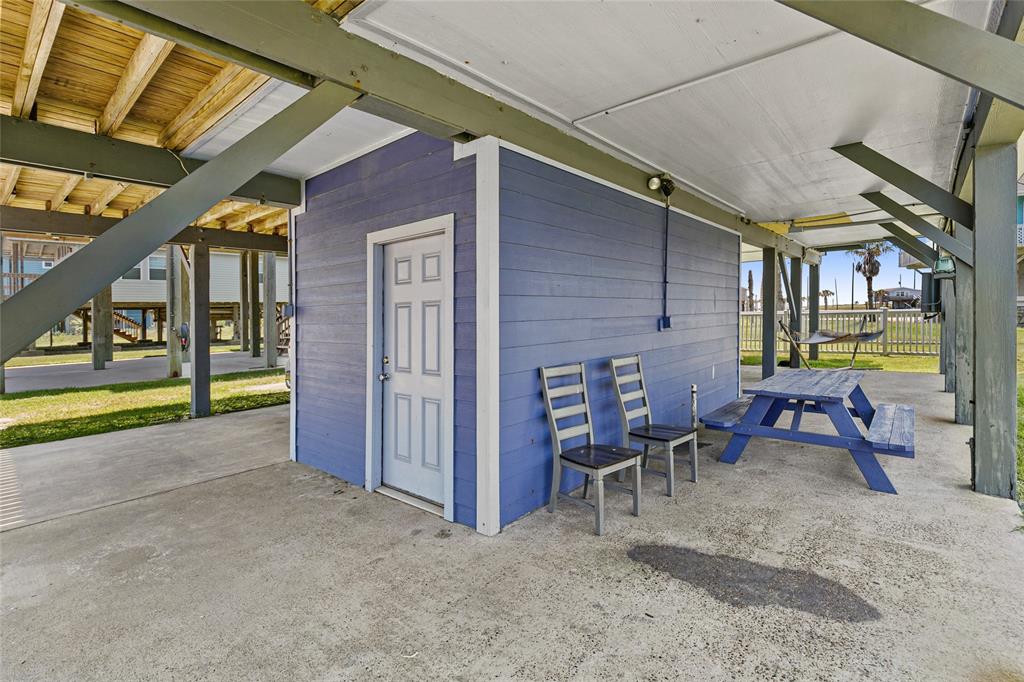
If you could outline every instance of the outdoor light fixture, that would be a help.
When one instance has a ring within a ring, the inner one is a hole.
[[[673,192],[675,188],[674,182],[668,174],[662,174],[657,176],[653,176],[648,180],[647,185],[650,190],[655,191],[660,190],[665,197],[669,197]]]
[[[935,262],[932,268],[932,273],[933,279],[939,280],[944,279],[950,279],[955,278],[956,272],[955,263],[952,257],[946,256],[940,256]]]

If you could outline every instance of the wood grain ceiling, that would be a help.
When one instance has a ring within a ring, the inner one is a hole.
[[[0,113],[178,151],[182,151],[267,84],[269,77],[51,0],[0,0]],[[160,194],[163,189],[38,169],[0,164],[0,205],[123,218]],[[287,210],[225,200],[195,221],[198,226],[277,234],[287,232]],[[312,6],[340,20],[363,0],[307,0]]]

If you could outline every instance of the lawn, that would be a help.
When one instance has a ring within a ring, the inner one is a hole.
[[[81,363],[92,363],[90,351],[75,353],[63,353],[47,355],[23,356],[14,357],[5,364],[7,368],[17,367]],[[113,361],[154,357],[162,357],[166,355],[166,348],[157,346],[148,348],[125,350],[115,350]],[[210,347],[210,353],[220,353],[240,350],[239,345],[220,345]]]
[[[888,371],[909,372],[934,373],[938,372],[938,356],[891,355],[887,356],[875,355],[858,355],[855,364],[856,368]],[[849,366],[850,353],[840,353],[836,354],[822,353],[819,360],[809,362],[813,368],[824,369],[833,369]],[[746,365],[759,366],[761,362],[761,353],[744,351],[741,357],[741,364]]]
[[[0,396],[0,447],[13,447],[182,420],[188,418],[190,397],[189,378],[106,385],[97,387],[32,391]],[[214,376],[211,380],[211,405],[214,415],[287,403],[289,399],[289,392],[284,383],[284,370],[267,370]]]

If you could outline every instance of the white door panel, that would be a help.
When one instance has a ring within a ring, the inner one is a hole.
[[[384,484],[441,504],[444,496],[444,385],[442,353],[449,331],[444,326],[443,236],[432,236],[384,245],[384,291],[383,302],[384,344],[383,387],[382,480]]]

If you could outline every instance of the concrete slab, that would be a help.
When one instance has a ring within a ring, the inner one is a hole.
[[[109,361],[105,370],[93,370],[91,363],[78,363],[6,368],[6,392],[11,393],[24,391],[59,388],[100,386],[109,384],[148,381],[167,378],[167,359],[163,356],[156,357]],[[211,353],[211,373],[215,375],[263,368],[261,358],[253,358],[246,352],[236,352]],[[183,376],[189,376],[190,363],[184,363]],[[284,366],[287,358],[281,358],[278,366]]]
[[[0,518],[0,528],[6,529],[106,506],[257,468],[288,459],[289,406],[285,405],[160,425],[3,450],[0,454],[7,466],[4,500],[7,507]],[[14,484],[18,487],[16,494],[8,494]]]
[[[885,466],[900,492],[897,497],[868,491],[848,454],[814,447],[756,440],[736,466],[716,462],[726,439],[718,432],[701,434],[701,482],[680,484],[676,499],[665,498],[662,479],[646,479],[642,517],[630,517],[628,495],[609,494],[608,535],[595,538],[589,512],[566,504],[554,515],[538,510],[492,539],[290,461],[2,533],[2,677],[21,680],[144,679],[543,679],[1012,680],[1024,675],[1024,580],[1023,521],[1014,502],[970,493],[965,427],[952,424],[953,400],[935,375],[870,374],[865,383],[874,401],[912,401],[918,408],[916,460],[886,459]],[[236,440],[240,449],[263,445],[246,434]]]

